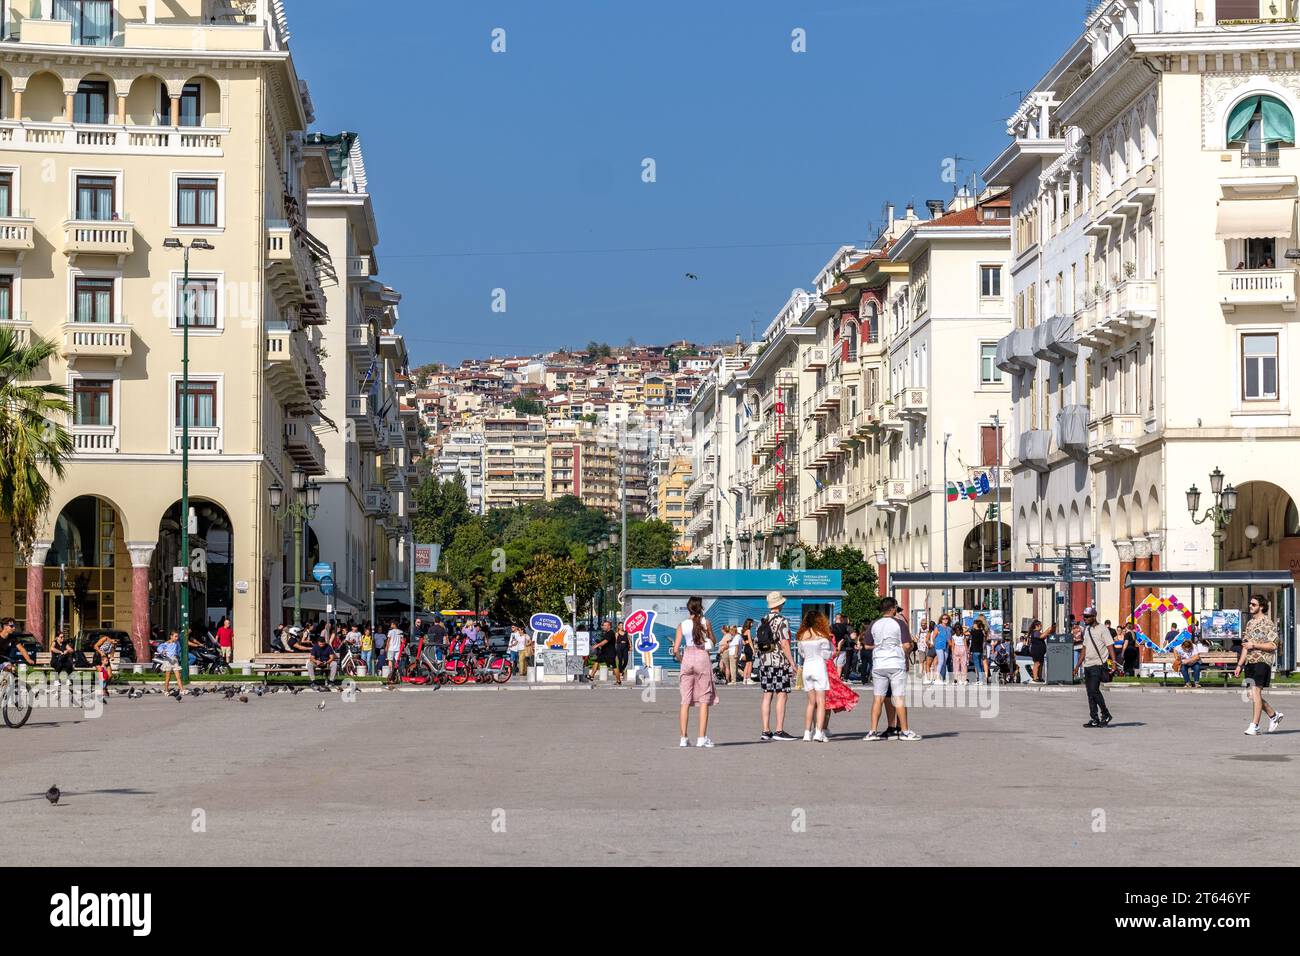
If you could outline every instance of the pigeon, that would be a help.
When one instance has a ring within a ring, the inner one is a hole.
[[[232,688],[228,688],[225,692],[225,696],[227,700],[234,698],[238,692]]]
[[[326,707],[326,703],[323,701],[318,704],[317,711],[323,711]]]
[[[45,794],[45,797],[51,805],[57,805],[61,795],[61,792],[56,785],[52,785]]]
[[[301,687],[293,687],[290,692],[295,695],[299,694],[303,691]]]
[[[260,686],[255,690],[256,696],[261,697],[265,692],[265,687]]]
[[[697,280],[700,278],[696,274],[687,272],[689,273],[685,273],[685,277],[689,280]]]
[[[245,694],[241,694],[239,697],[239,701],[242,703],[248,703],[250,698]]]

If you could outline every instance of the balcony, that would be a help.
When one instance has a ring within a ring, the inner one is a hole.
[[[112,358],[119,369],[132,352],[132,330],[130,325],[125,323],[80,322],[71,320],[63,325],[64,352],[69,368],[74,367],[79,360],[86,358]]]
[[[900,417],[914,421],[923,421],[928,415],[928,396],[926,387],[916,386],[910,386],[902,390],[898,406]]]
[[[1144,424],[1141,416],[1132,414],[1110,414],[1089,423],[1089,433],[1088,448],[1090,455],[1102,461],[1113,461],[1136,454],[1138,441],[1144,433]]]
[[[809,517],[815,517],[825,515],[836,509],[842,509],[846,506],[848,496],[846,487],[842,485],[830,485],[822,488],[812,496],[804,501],[804,514]]]
[[[910,495],[910,482],[905,479],[891,479],[880,481],[875,488],[874,503],[877,508],[890,512],[898,511],[907,506]]]
[[[69,124],[62,122],[41,122],[6,120],[0,122],[0,144],[8,147],[35,151],[126,154],[133,155],[179,155],[195,157],[222,157],[224,139],[230,132],[229,128],[150,126],[120,126],[112,124]]]
[[[116,454],[120,451],[118,426],[112,425],[103,426],[91,425],[74,425],[69,428],[73,441],[74,454],[79,455],[99,455]]]
[[[1074,321],[1072,316],[1058,315],[1041,322],[1033,331],[1034,353],[1037,358],[1058,364],[1077,356],[1078,346],[1073,332]]]
[[[995,355],[995,363],[999,369],[1009,374],[1016,375],[1028,372],[1032,373],[1036,368],[1037,362],[1034,345],[1034,331],[1030,329],[1017,329],[1005,336],[998,342]]]
[[[1100,349],[1104,349],[1126,338],[1135,330],[1148,327],[1156,316],[1156,284],[1154,280],[1129,279],[1102,293],[1093,307],[1090,324],[1079,333],[1076,339],[1077,343]]]
[[[901,433],[907,426],[898,413],[897,407],[892,400],[885,400],[877,403],[873,406],[873,416],[878,433],[883,435],[892,432]]]
[[[326,473],[324,447],[314,430],[305,419],[295,418],[286,421],[284,427],[284,439],[285,451],[302,472],[310,476],[318,476]]]
[[[372,257],[368,256],[352,256],[347,259],[348,278],[366,279],[373,275],[372,267],[373,261]]]
[[[208,427],[190,426],[188,432],[190,455],[217,455],[223,452],[221,427]],[[180,454],[184,446],[184,436],[181,428],[173,428],[171,449],[173,454]]]
[[[838,433],[832,433],[817,441],[805,454],[804,464],[806,468],[814,469],[830,463],[843,454],[842,439]]]
[[[64,223],[64,252],[71,260],[80,255],[99,255],[116,257],[120,266],[125,258],[134,252],[134,224],[126,221],[102,221],[70,220]]]
[[[690,505],[700,499],[714,484],[714,477],[712,473],[706,471],[694,479],[688,487],[684,499],[684,503]]]
[[[20,348],[25,348],[30,345],[32,337],[32,325],[26,318],[26,313],[22,313],[20,318],[16,320],[0,320],[0,329],[7,330],[12,334],[15,345]]]
[[[868,406],[859,411],[851,420],[850,427],[857,438],[865,438],[873,432],[876,423],[873,408]]]
[[[1279,306],[1286,311],[1296,311],[1296,270],[1288,268],[1267,270],[1245,270],[1223,271],[1219,273],[1219,296],[1224,313],[1232,313],[1240,306]]]
[[[34,249],[34,219],[22,217],[0,217],[0,252],[13,253],[17,255],[19,264],[26,253]]]
[[[370,324],[358,323],[347,325],[347,348],[349,352],[367,362],[375,352],[375,340]]]
[[[829,359],[829,349],[824,346],[811,346],[805,351],[802,367],[803,371],[813,371],[823,369],[827,366]]]
[[[1243,150],[1241,152],[1241,169],[1278,168],[1280,165],[1280,152],[1276,149],[1260,151]]]
[[[1086,454],[1089,449],[1089,411],[1086,405],[1070,405],[1063,407],[1058,415],[1056,423],[1056,439],[1057,447],[1064,452],[1074,454]]]
[[[300,230],[281,220],[268,220],[267,225],[267,251],[266,276],[273,294],[283,302],[300,304],[304,320],[316,324],[324,322],[324,297],[321,287],[315,258],[309,250]]]
[[[268,327],[265,340],[265,355],[267,383],[273,395],[292,413],[307,413],[313,408],[313,399],[308,387],[307,356],[300,342],[300,336],[286,327],[273,327]]]
[[[363,507],[367,516],[380,517],[390,514],[392,509],[392,502],[391,497],[386,491],[372,488],[365,491],[363,501]]]
[[[1019,438],[1018,451],[1018,458],[1021,464],[1033,470],[1043,472],[1047,472],[1052,436],[1051,430],[1031,430],[1022,433]]]
[[[805,406],[805,417],[824,417],[834,411],[838,411],[843,391],[842,383],[835,382],[824,386],[815,393]]]
[[[1013,478],[1012,468],[1005,466],[983,465],[973,465],[968,468],[967,476],[969,481],[974,484],[978,484],[981,476],[987,476],[990,488],[989,494],[994,495],[999,486],[1005,493],[1010,494]]]
[[[373,404],[373,396],[369,394],[349,396],[347,400],[347,414],[356,439],[363,447],[374,448],[375,444],[376,429]]]

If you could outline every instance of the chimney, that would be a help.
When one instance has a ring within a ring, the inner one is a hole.
[[[940,219],[945,213],[945,209],[946,205],[943,199],[934,200],[926,200],[926,206],[931,215],[931,219]]]
[[[906,213],[905,217],[909,222],[917,219],[915,211],[915,207],[913,202],[909,202],[906,207],[905,213]]]
[[[892,233],[895,221],[896,206],[892,202],[887,204],[887,212],[888,230]]]

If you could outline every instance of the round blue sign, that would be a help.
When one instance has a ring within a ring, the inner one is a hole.
[[[530,620],[530,625],[531,629],[537,632],[551,634],[558,633],[564,626],[562,619],[557,615],[546,613],[537,613],[532,616]]]

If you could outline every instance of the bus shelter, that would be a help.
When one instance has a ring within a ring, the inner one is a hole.
[[[1248,617],[1247,603],[1250,595],[1258,593],[1270,599],[1272,619],[1277,623],[1280,640],[1276,670],[1289,672],[1294,670],[1297,650],[1296,591],[1294,576],[1287,570],[1252,570],[1248,571],[1130,571],[1124,580],[1136,618],[1155,612],[1163,613],[1157,593],[1168,599],[1176,598],[1199,623],[1202,636],[1224,645],[1224,650],[1238,650],[1240,645],[1240,632]],[[1157,642],[1161,642],[1161,634],[1147,636]]]
[[[842,573],[838,570],[742,570],[675,568],[671,569],[633,569],[629,575],[629,587],[624,596],[624,621],[640,610],[652,615],[650,626],[659,645],[652,658],[654,665],[673,671],[679,666],[670,653],[678,624],[687,619],[686,605],[690,597],[699,596],[703,601],[704,613],[718,636],[724,625],[740,625],[752,618],[755,630],[759,620],[768,613],[766,598],[770,592],[780,592],[786,600],[782,614],[790,624],[792,637],[798,630],[804,613],[812,607],[825,613],[830,621],[843,607]]]
[[[894,572],[889,574],[887,594],[895,594],[900,591],[931,591],[956,592],[966,590],[995,592],[999,595],[998,606],[1001,610],[1004,630],[1002,636],[1012,642],[1012,659],[1015,660],[1014,646],[1020,631],[1016,614],[1016,591],[1022,590],[1030,594],[1036,590],[1055,591],[1060,583],[1058,576],[1051,572],[1028,572],[1003,571],[999,572]],[[1069,632],[1057,632],[1058,641],[1049,642],[1045,679],[1051,682],[1071,682],[1073,669],[1073,649]]]

